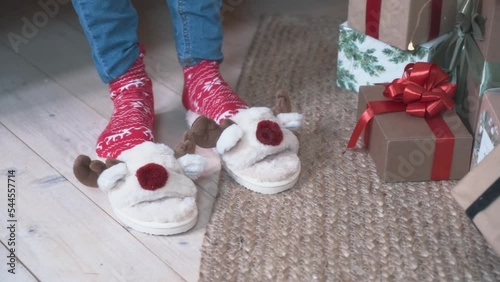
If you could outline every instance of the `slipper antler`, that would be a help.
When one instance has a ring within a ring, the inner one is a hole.
[[[116,164],[120,163],[120,161],[113,159],[107,159],[105,163],[101,161],[97,160],[91,160],[89,156],[84,155],[80,155],[74,160],[73,170],[74,174],[78,181],[87,186],[97,188],[97,180],[100,174],[106,169]]]
[[[216,146],[217,142],[223,131],[234,123],[231,119],[225,119],[219,126],[215,121],[204,116],[199,116],[192,125],[190,132],[191,131],[195,144],[203,148],[212,148]]]
[[[289,95],[286,91],[282,90],[278,90],[276,94],[276,101],[274,106],[272,110],[275,115],[277,115],[281,113],[290,113],[292,110],[291,101]]]
[[[195,152],[196,145],[194,137],[192,132],[188,131],[186,131],[183,137],[183,141],[182,141],[175,146],[174,151],[174,155],[177,159],[187,154],[194,154]]]

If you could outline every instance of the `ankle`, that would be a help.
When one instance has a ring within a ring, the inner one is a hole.
[[[152,83],[150,78],[146,71],[144,62],[145,52],[144,46],[140,45],[140,52],[138,57],[132,66],[123,74],[109,83],[109,89],[110,93],[122,92],[126,90],[129,90],[137,88],[146,88],[146,92],[152,92]]]
[[[219,63],[216,61],[205,60],[194,66],[184,68],[184,85],[182,101],[185,108],[201,115],[204,115],[219,122],[223,118],[227,118],[235,113],[242,108],[247,108],[246,104],[239,97],[224,80],[219,70]]]
[[[187,110],[196,111],[196,102],[192,100],[192,95],[195,90],[196,81],[200,80],[203,73],[209,74],[218,73],[220,75],[217,62],[213,61],[205,60],[201,60],[198,64],[191,66],[183,68],[184,82],[182,97],[182,101],[183,105]],[[213,67],[216,66],[216,68]]]

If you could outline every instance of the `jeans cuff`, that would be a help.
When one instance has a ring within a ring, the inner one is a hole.
[[[182,68],[191,67],[196,65],[205,60],[216,61],[220,63],[224,60],[222,59],[223,58],[219,59],[199,58],[189,58],[183,59],[179,58],[179,61]]]

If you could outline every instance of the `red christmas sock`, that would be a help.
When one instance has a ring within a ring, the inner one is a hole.
[[[183,94],[183,104],[185,108],[212,119],[219,123],[225,118],[229,118],[237,113],[239,109],[248,108],[248,107],[223,79],[219,70],[219,62],[204,60],[198,64],[184,69],[184,78],[185,82]]]
[[[131,68],[124,74],[109,84],[110,96],[114,104],[114,111],[109,123],[98,139],[96,149],[98,156],[105,158],[116,158],[122,152],[146,141],[154,141],[153,133],[154,121],[154,103],[151,78],[147,75],[143,61],[145,54],[144,50],[141,46],[140,56]]]

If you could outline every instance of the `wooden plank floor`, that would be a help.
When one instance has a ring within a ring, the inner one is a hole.
[[[220,167],[219,158],[209,150],[198,150],[210,159],[210,164],[203,178],[196,182],[199,191],[197,197],[200,214],[198,223],[194,229],[185,234],[174,236],[152,236],[133,231],[121,225],[114,215],[104,192],[81,185],[72,174],[72,162],[77,155],[83,153],[95,158],[94,143],[112,113],[112,106],[107,94],[107,87],[98,78],[91,59],[90,50],[71,4],[61,4],[56,13],[15,49],[7,36],[10,32],[22,35],[23,19],[32,20],[33,16],[43,11],[36,1],[1,1],[0,8],[0,179],[4,187],[0,196],[0,281],[196,281],[198,277],[201,245],[217,191],[217,183]],[[148,49],[146,61],[148,70],[154,81],[157,140],[173,147],[187,128],[184,111],[180,100],[183,82],[181,69],[178,65],[170,19],[165,1],[161,0],[133,1],[140,16],[139,36]],[[235,86],[259,19],[263,13],[326,15],[345,18],[347,0],[295,0],[289,1],[242,0],[226,2],[223,15],[225,33],[223,50],[225,57],[221,70],[230,85]],[[15,169],[17,207],[16,212],[16,275],[8,273],[9,238],[7,206],[7,174],[10,169]]]

